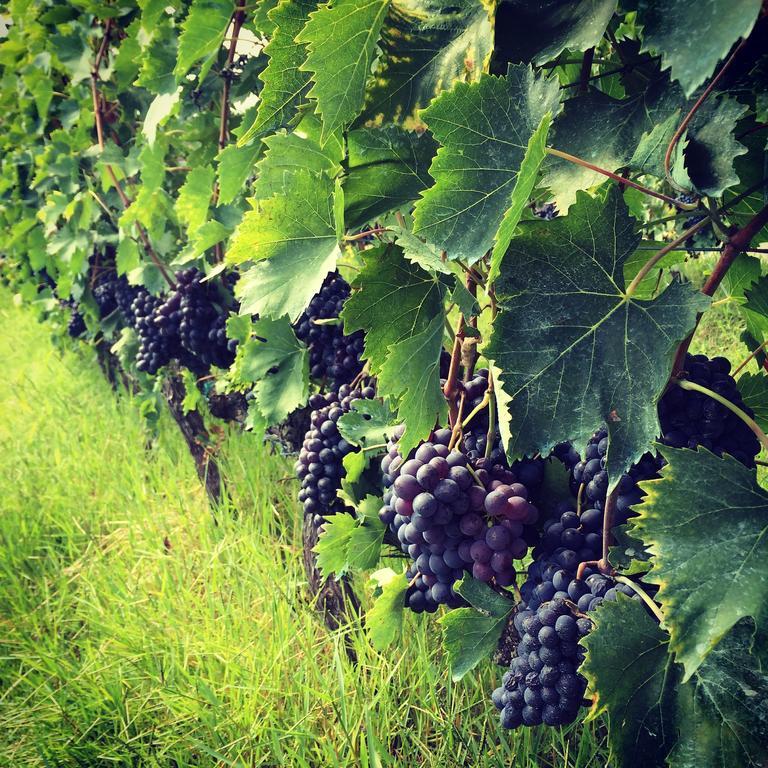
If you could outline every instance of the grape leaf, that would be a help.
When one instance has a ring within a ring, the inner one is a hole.
[[[377,217],[410,203],[433,183],[427,170],[436,150],[436,143],[429,134],[418,134],[390,125],[380,129],[358,129],[350,132],[348,138],[348,173],[344,181],[345,205],[345,218],[348,227],[355,228],[373,220]]]
[[[768,664],[764,635],[755,640],[755,627],[748,620],[741,620],[711,653],[688,684],[680,687],[677,705],[680,737],[669,759],[669,768],[728,768],[732,766],[755,767],[764,766],[768,750]]]
[[[687,284],[674,283],[653,302],[626,296],[622,268],[639,241],[619,190],[613,186],[604,202],[581,192],[568,216],[548,221],[523,222],[502,263],[502,273],[496,284],[500,308],[486,354],[501,370],[502,388],[511,399],[509,403],[512,435],[507,449],[511,457],[548,453],[555,444],[568,438],[581,445],[587,442],[597,424],[607,423],[610,437],[606,466],[613,483],[645,452],[658,433],[656,401],[666,385],[674,351],[693,326],[697,315],[710,301]]]
[[[649,299],[665,287],[665,283],[661,279],[663,270],[675,265],[684,263],[688,256],[687,251],[680,249],[669,252],[658,261],[654,268],[641,281],[638,285],[635,294],[637,298]],[[656,252],[668,245],[662,241],[642,241],[636,250],[625,260],[623,272],[627,286]]]
[[[742,226],[755,216],[768,202],[768,149],[764,132],[760,130],[752,117],[740,122],[735,133],[739,136],[739,143],[747,147],[747,153],[735,158],[734,166],[739,179],[739,185],[727,191],[724,198],[729,210],[728,218],[733,218]],[[753,239],[754,244],[768,240],[768,226],[764,226]],[[749,191],[748,195],[732,206],[730,202],[735,196]]]
[[[397,245],[402,248],[406,259],[428,271],[441,273],[447,275],[452,273],[451,267],[441,259],[441,250],[417,237],[407,228],[392,224],[388,228],[395,238]]]
[[[644,135],[669,118],[670,114],[677,115],[685,102],[679,88],[670,85],[667,76],[661,76],[639,93],[624,99],[616,99],[594,88],[565,102],[562,114],[555,121],[551,146],[588,161],[611,172],[628,165],[633,158],[639,164],[647,161],[646,155],[650,150],[643,144],[643,154],[638,155]],[[577,191],[590,188],[605,181],[604,175],[557,157],[551,156],[545,161],[543,183],[551,190],[559,211],[564,214],[575,201]],[[647,171],[663,171],[660,164],[658,169],[651,167],[641,168]],[[670,124],[671,132],[677,127],[676,118]]]
[[[637,5],[638,21],[643,27],[642,50],[661,53],[663,68],[670,68],[672,77],[680,82],[687,96],[691,95],[714,71],[719,61],[724,58],[736,41],[750,33],[761,8],[761,0],[639,0]]]
[[[554,59],[565,50],[582,51],[596,45],[600,40],[617,6],[617,0],[546,0],[542,2],[532,3],[527,0],[504,0],[500,3],[496,23],[496,41],[497,53],[506,61],[543,64]]]
[[[318,541],[313,550],[316,555],[316,563],[324,580],[333,575],[340,579],[349,569],[348,555],[352,533],[357,525],[355,518],[346,514],[335,514],[324,525]]]
[[[350,411],[341,416],[337,423],[339,431],[343,438],[352,444],[360,447],[369,446],[386,442],[395,424],[395,415],[390,408],[387,401],[364,399],[360,399],[353,402]]]
[[[668,464],[662,470],[660,479],[641,482],[640,487],[649,494],[635,510],[640,515],[632,521],[632,530],[637,531],[654,557],[654,567],[645,580],[659,585],[658,600],[663,606],[665,623],[671,634],[670,648],[685,670],[685,680],[689,679],[710,652],[740,618],[752,616],[759,622],[765,620],[765,607],[768,594],[768,540],[765,536],[768,516],[768,494],[757,485],[755,471],[745,467],[730,456],[720,458],[702,448],[697,451],[659,447]],[[706,531],[707,545],[702,548],[702,531]]]
[[[393,0],[382,27],[379,46],[381,54],[375,68],[375,77],[367,89],[365,106],[362,119],[373,122],[415,122],[417,110],[427,106],[432,99],[444,90],[451,88],[456,81],[468,77],[475,79],[482,73],[492,45],[492,31],[487,9],[480,0],[461,0],[426,4],[418,0]]]
[[[260,77],[263,84],[257,113],[253,122],[238,139],[238,146],[244,146],[253,140],[288,124],[301,105],[305,103],[311,75],[299,69],[306,57],[306,46],[297,43],[295,39],[306,23],[310,13],[318,4],[313,0],[281,0],[276,7],[267,15],[277,28],[264,52],[269,56],[269,62]]]
[[[722,96],[717,99],[708,99],[698,110],[686,133],[687,142],[684,149],[685,167],[693,187],[701,194],[719,197],[728,188],[738,184],[739,179],[734,167],[734,159],[748,152],[746,147],[734,138],[736,124],[748,107],[732,98]]]
[[[558,108],[559,94],[556,80],[535,76],[528,67],[510,67],[507,78],[484,76],[475,84],[457,83],[452,91],[443,93],[422,114],[432,132],[442,145],[431,165],[430,172],[436,184],[424,192],[415,209],[414,232],[447,252],[450,259],[462,259],[471,264],[479,260],[491,247],[505,213],[511,204],[529,140],[547,113],[555,113]]]
[[[229,25],[234,9],[233,0],[192,0],[188,13],[181,25],[182,30],[179,37],[177,62],[174,70],[177,80],[181,81],[196,62],[202,61],[198,78],[198,84],[204,80],[216,58]]]
[[[768,339],[768,274],[760,277],[749,289],[745,290],[744,295],[746,300],[741,309],[746,321],[748,332],[756,339],[759,345]]]
[[[741,304],[746,302],[745,292],[761,277],[761,264],[759,259],[741,252],[726,272],[720,287],[725,299]]]
[[[179,265],[188,263],[201,256],[207,250],[222,242],[231,235],[233,230],[218,221],[214,219],[209,219],[196,230],[188,245],[171,264],[175,265]]]
[[[170,91],[160,93],[155,97],[146,113],[142,127],[142,132],[150,145],[155,141],[158,127],[164,124],[171,115],[178,109],[182,88],[175,88]]]
[[[385,568],[373,573],[371,578],[381,590],[372,607],[368,612],[366,618],[366,623],[369,639],[375,649],[383,651],[401,636],[403,626],[404,600],[408,585],[404,573],[395,573],[391,568]]]
[[[358,330],[365,330],[365,355],[370,362],[371,371],[379,375],[379,394],[392,397],[398,404],[398,417],[408,425],[403,440],[411,447],[420,439],[426,436],[446,410],[439,379],[439,360],[442,342],[444,287],[440,281],[403,257],[401,249],[393,244],[363,251],[364,267],[352,283],[353,293],[346,302],[341,315],[347,335]]]
[[[276,319],[264,318],[254,321],[252,337],[239,347],[236,362],[236,374],[241,382],[254,382],[255,400],[268,425],[277,423],[306,401],[308,394],[309,374],[308,351],[297,339],[287,318]]]
[[[623,768],[660,768],[674,745],[675,737],[675,691],[680,683],[680,669],[668,652],[668,636],[650,616],[639,601],[620,595],[616,601],[606,601],[591,615],[597,627],[581,641],[586,649],[586,658],[580,670],[588,680],[591,691],[598,695],[591,714],[608,713],[610,722],[609,741],[612,759]]]
[[[365,96],[365,85],[370,74],[380,30],[389,6],[389,0],[332,0],[310,15],[309,20],[296,38],[296,42],[307,45],[308,54],[300,69],[312,73],[313,85],[308,95],[317,101],[316,111],[322,117],[323,127],[321,143],[330,135],[352,122],[362,109]]]
[[[443,630],[444,645],[451,665],[452,680],[458,681],[479,664],[491,656],[514,608],[514,602],[504,598],[485,584],[466,575],[456,586],[456,590],[469,602],[472,607],[455,609],[443,615],[439,620]]]
[[[264,199],[291,187],[293,174],[300,171],[313,171],[317,173],[323,173],[332,178],[340,173],[344,150],[343,142],[340,134],[334,134],[321,148],[320,141],[321,126],[317,116],[310,114],[304,117],[299,125],[290,133],[282,131],[264,139],[263,142],[267,149],[257,168],[258,177],[252,189],[254,197]]]
[[[260,144],[256,143],[240,147],[236,144],[231,144],[225,147],[219,152],[218,158],[219,204],[230,204],[242,191],[247,180],[254,170],[254,166],[261,150]]]
[[[763,373],[744,373],[738,380],[739,389],[745,405],[753,411],[755,420],[763,431],[768,431],[768,377]]]
[[[213,169],[208,165],[194,167],[187,175],[186,179],[179,191],[175,206],[179,221],[186,226],[188,237],[192,236],[202,225],[206,221],[214,183],[215,175]]]
[[[245,214],[227,254],[229,263],[240,263],[249,260],[258,262],[244,273],[237,285],[236,292],[241,301],[241,313],[277,316],[288,314],[294,322],[321,287],[327,274],[335,268],[340,251],[337,241],[333,205],[334,183],[326,174],[318,176],[309,171],[299,170],[294,175],[290,189],[265,201],[255,202],[256,208]]]
[[[547,114],[543,118],[529,140],[510,202],[510,206],[507,210],[499,227],[491,256],[490,266],[486,283],[489,287],[498,276],[501,260],[510,243],[523,212],[528,204],[530,196],[536,183],[539,169],[545,157],[547,137],[551,123],[551,115]]]

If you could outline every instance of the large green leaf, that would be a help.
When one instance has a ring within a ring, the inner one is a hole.
[[[640,147],[643,137],[672,116],[668,127],[669,137],[662,141],[663,149],[677,126],[678,115],[685,101],[678,88],[669,84],[668,78],[664,76],[656,80],[640,93],[625,99],[616,99],[594,88],[565,102],[563,112],[554,124],[551,146],[611,171],[631,164],[647,172],[664,174],[662,166],[649,159],[656,156],[646,144],[640,152]],[[605,181],[604,175],[552,155],[545,162],[544,184],[551,190],[553,198],[561,212],[566,212],[575,200],[577,191],[587,189]]]
[[[768,661],[764,633],[756,633],[750,621],[741,620],[711,653],[689,682],[679,689],[677,705],[679,740],[669,758],[669,768],[720,768],[764,766],[768,748]]]
[[[656,401],[666,385],[675,348],[693,326],[697,312],[708,306],[708,299],[688,285],[673,282],[656,300],[647,301],[625,296],[624,264],[640,241],[619,190],[612,186],[605,202],[582,193],[567,217],[520,223],[520,235],[514,239],[502,263],[502,273],[496,284],[501,307],[486,354],[501,368],[502,388],[511,399],[508,405],[512,434],[507,450],[511,456],[546,454],[556,443],[569,438],[577,444],[585,444],[598,424],[608,423],[610,441],[606,465],[613,484],[647,449],[658,433]]]
[[[308,395],[309,367],[307,350],[297,339],[287,318],[283,317],[276,320],[265,318],[254,321],[252,337],[239,347],[235,370],[240,381],[254,383],[254,392],[257,405],[268,425],[277,423],[306,401]]]
[[[396,209],[414,200],[433,183],[428,169],[436,150],[436,144],[429,134],[418,134],[390,125],[380,129],[358,129],[350,132],[348,138],[348,174],[344,182],[345,220],[350,229],[360,226],[383,214]]]
[[[320,145],[321,124],[318,118],[312,114],[307,114],[292,132],[281,131],[264,139],[263,143],[267,149],[257,166],[257,179],[251,190],[255,198],[264,199],[286,190],[290,193],[293,175],[298,172],[312,171],[318,173],[324,173],[332,179],[341,172],[341,162],[344,156],[344,148],[342,139],[339,133],[329,138],[324,147]]]
[[[314,13],[296,39],[298,43],[307,44],[308,54],[301,70],[312,73],[313,85],[309,95],[317,101],[317,113],[322,117],[323,125],[322,141],[354,120],[362,109],[365,97],[365,87],[375,55],[379,35],[389,4],[389,0],[331,0]]]
[[[217,169],[219,185],[219,204],[229,204],[242,192],[247,180],[252,173],[261,148],[260,144],[255,143],[241,147],[236,144],[231,144],[225,147],[219,152]]]
[[[718,197],[728,188],[738,184],[739,178],[734,167],[734,159],[747,153],[747,148],[734,138],[734,134],[737,122],[748,108],[734,99],[722,97],[707,100],[700,108],[686,133],[687,141],[684,152],[687,174],[694,188],[701,194]]]
[[[176,212],[180,222],[186,225],[188,236],[192,236],[207,219],[208,211],[212,196],[215,176],[213,169],[208,166],[199,166],[192,169],[188,174],[184,183],[180,189],[176,203]]]
[[[756,768],[765,764],[768,741],[768,684],[765,636],[746,620],[742,620],[722,641],[687,683],[681,684],[681,669],[668,651],[668,635],[655,622],[641,603],[620,595],[618,601],[604,603],[593,615],[597,627],[582,641],[587,650],[587,657],[581,669],[597,698],[595,712],[607,711],[610,722],[609,734],[612,762],[625,768]]]
[[[738,381],[739,389],[743,399],[743,403],[753,411],[755,420],[763,431],[768,431],[768,376],[762,373],[746,373],[741,376]]]
[[[638,0],[638,22],[643,26],[642,49],[661,53],[663,68],[671,67],[671,76],[680,82],[686,94],[690,96],[714,71],[719,61],[723,58],[738,39],[747,36],[754,25],[761,7],[761,0]]]
[[[308,20],[309,13],[317,7],[315,0],[281,0],[277,7],[268,13],[269,18],[276,24],[277,28],[265,51],[270,60],[261,77],[263,88],[260,93],[259,107],[253,122],[238,140],[238,145],[243,146],[256,137],[262,136],[288,124],[305,101],[311,75],[299,69],[306,57],[306,47],[294,40]]]
[[[246,213],[228,251],[227,258],[230,263],[258,262],[244,273],[236,289],[241,302],[241,313],[280,316],[287,313],[294,322],[321,287],[326,275],[335,268],[340,251],[337,240],[334,213],[334,183],[326,174],[318,175],[301,169],[294,174],[290,189],[264,201],[255,201],[255,209]]]
[[[450,258],[476,262],[491,248],[505,213],[510,206],[529,141],[546,115],[558,110],[559,96],[557,81],[534,75],[528,66],[511,67],[506,78],[485,76],[475,84],[457,83],[453,90],[442,94],[422,113],[432,132],[443,146],[439,149],[430,169],[436,184],[426,191],[416,205],[413,232],[444,249]]]
[[[384,650],[398,639],[402,633],[404,615],[404,600],[408,585],[403,572],[397,573],[388,567],[372,574],[371,578],[377,585],[381,592],[368,612],[366,618],[368,636],[373,647],[380,651]]]
[[[468,608],[458,608],[447,613],[439,620],[443,630],[444,644],[451,667],[452,680],[457,681],[478,665],[489,658],[497,647],[499,639],[515,606],[513,602],[496,593],[487,585],[474,579],[470,576],[465,576],[455,587],[472,607]]]
[[[543,0],[533,3],[528,0],[503,0],[498,8],[496,24],[496,45],[498,54],[507,61],[542,64],[554,59],[565,50],[582,51],[598,44],[617,6],[617,0]]]
[[[624,768],[661,768],[675,743],[675,691],[680,683],[680,669],[668,652],[668,637],[639,602],[619,595],[618,601],[605,603],[592,615],[597,626],[582,642],[587,651],[586,658],[579,671],[587,677],[591,691],[597,695],[593,713],[608,712],[610,720],[610,745],[613,761]]]
[[[670,647],[685,670],[685,678],[689,679],[710,652],[740,618],[752,615],[759,622],[765,621],[765,608],[768,597],[768,493],[758,486],[755,473],[729,456],[720,458],[703,449],[695,451],[662,447],[660,451],[667,461],[659,479],[644,482],[640,486],[649,494],[635,511],[640,514],[632,523],[654,557],[654,567],[646,579],[659,585],[658,599],[663,605],[666,625],[671,635]]]
[[[482,73],[492,45],[492,31],[488,11],[480,0],[439,1],[426,3],[422,0],[393,0],[382,28],[379,47],[382,52],[375,66],[375,77],[367,90],[363,119],[375,122],[400,122],[413,121],[418,110],[427,106],[440,92],[451,89],[457,80],[476,79]]]
[[[181,26],[182,30],[179,37],[177,62],[174,71],[179,82],[197,62],[202,61],[198,79],[198,83],[203,81],[215,60],[222,43],[234,11],[234,4],[232,0],[193,0],[188,13]]]
[[[352,284],[353,291],[342,312],[346,334],[360,329],[365,331],[365,355],[370,362],[371,371],[379,375],[379,394],[392,397],[397,403],[400,420],[407,422],[407,431],[400,443],[406,453],[419,439],[423,439],[445,413],[445,403],[440,386],[439,361],[442,342],[444,311],[443,301],[444,287],[438,279],[404,258],[400,247],[389,245],[363,252],[364,267]]]
[[[733,219],[738,226],[743,226],[757,214],[768,202],[768,147],[765,132],[761,130],[752,118],[741,122],[737,128],[739,143],[747,147],[747,153],[735,158],[734,165],[740,183],[726,192],[724,198],[729,207],[729,219]],[[768,226],[764,226],[753,239],[754,244],[768,240]],[[748,195],[732,206],[728,202],[735,197],[749,191]]]

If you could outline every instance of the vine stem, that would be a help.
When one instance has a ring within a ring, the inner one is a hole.
[[[600,563],[601,571],[605,569],[610,569],[609,558],[609,550],[612,539],[612,535],[611,531],[618,494],[618,483],[607,497],[606,500],[603,518],[602,539],[602,557]]]
[[[741,370],[763,350],[765,349],[768,344],[768,339],[767,339],[758,346],[755,350],[751,352],[749,356],[732,372],[732,376],[736,376]]]
[[[91,71],[91,90],[98,147],[102,153],[105,147],[104,141],[102,99],[99,90],[99,69],[107,53],[112,23],[112,19],[107,19],[104,25],[104,34],[94,61],[94,65]],[[165,280],[172,289],[176,287],[175,282],[153,249],[146,232],[137,220],[135,227],[145,249]],[[106,163],[105,168],[124,208],[128,208],[131,204],[131,200],[126,194],[121,185],[112,164]]]
[[[361,232],[355,235],[347,235],[343,238],[344,242],[352,242],[363,239],[366,237],[383,233],[389,231],[389,229],[384,227],[376,227],[371,229]]]
[[[678,237],[658,251],[646,262],[626,289],[625,295],[629,297],[633,295],[642,281],[660,260],[670,252],[682,244],[690,237],[709,223],[709,217],[704,218],[686,230]]]
[[[608,177],[626,186],[630,186],[647,195],[661,200],[671,205],[688,210],[696,210],[697,204],[685,204],[670,197],[639,184],[624,177],[618,174],[607,170],[578,157],[554,148],[547,147],[546,152],[551,155],[555,156],[567,161],[586,168]]]
[[[674,377],[670,380],[685,390],[698,392],[702,394],[706,395],[725,407],[739,417],[750,429],[754,433],[761,443],[764,449],[768,450],[768,436],[762,431],[753,418],[749,417],[744,411],[716,392],[694,382],[684,379],[679,379]]]
[[[748,248],[752,240],[768,222],[768,205],[766,205],[741,229],[731,235],[722,250],[721,255],[712,272],[700,291],[711,298],[720,285],[730,267],[740,253]],[[685,358],[700,321],[702,314],[699,312],[692,331],[680,345],[676,353],[672,369],[672,377],[677,377],[684,368]]]
[[[488,381],[487,394],[489,398],[489,425],[486,440],[486,445],[484,459],[489,460],[491,455],[496,435],[496,428],[495,424],[496,418],[496,403],[494,387],[494,379],[490,365],[488,371]]]
[[[448,402],[449,408],[449,422],[452,429],[456,426],[457,414],[456,396],[458,392],[458,374],[462,344],[464,337],[464,318],[463,314],[459,314],[454,340],[448,376],[443,389],[443,393]]]
[[[671,176],[671,157],[680,139],[693,118],[699,109],[709,96],[717,84],[731,65],[737,55],[747,42],[745,37],[733,51],[720,70],[712,80],[696,101],[682,121],[673,135],[666,150],[664,160],[664,166],[665,176],[668,182],[676,189],[684,191],[684,188],[677,184]]]
[[[456,444],[461,437],[463,424],[462,423],[462,418],[466,397],[466,392],[462,390],[460,397],[456,421],[448,446],[449,450],[453,450]]]
[[[242,7],[237,7],[231,18],[232,29],[226,61],[222,73],[223,80],[220,111],[218,143],[219,149],[223,150],[229,142],[229,123],[230,109],[229,104],[232,76],[232,67],[235,58],[240,31],[246,18],[246,10]],[[219,264],[224,258],[224,245],[220,242],[214,246],[215,260]],[[220,193],[220,184],[217,176],[214,182],[212,197],[213,206],[217,205]]]
[[[466,427],[476,415],[486,407],[490,403],[487,390],[483,399],[466,417],[461,424],[462,428]]]
[[[664,617],[658,606],[642,587],[627,577],[621,575],[617,575],[613,578],[619,583],[625,584],[636,592],[658,620],[660,624],[664,624]]]

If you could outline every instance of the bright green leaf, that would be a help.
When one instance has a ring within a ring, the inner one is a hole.
[[[193,0],[188,13],[181,25],[178,47],[178,57],[174,72],[178,80],[182,79],[196,63],[202,60],[198,83],[203,81],[215,60],[222,43],[234,11],[234,3],[230,0]]]

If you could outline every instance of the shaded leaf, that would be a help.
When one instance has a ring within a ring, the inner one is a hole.
[[[268,17],[276,26],[276,30],[265,50],[270,60],[260,77],[263,84],[257,113],[253,122],[238,139],[238,146],[243,146],[254,139],[285,126],[292,120],[300,106],[305,103],[310,81],[310,74],[299,69],[306,57],[306,46],[296,42],[296,37],[305,25],[310,14],[318,5],[314,0],[281,0],[275,9],[268,13]]]
[[[659,447],[668,464],[662,469],[660,479],[643,482],[639,486],[649,494],[635,510],[640,515],[632,520],[632,530],[638,531],[654,559],[654,567],[645,580],[660,585],[657,599],[663,606],[666,625],[671,634],[670,648],[684,668],[686,681],[697,670],[707,656],[739,619],[750,615],[760,622],[765,620],[765,607],[768,594],[768,494],[757,485],[756,473],[729,456],[720,458],[702,448],[697,451]],[[706,546],[702,546],[702,531],[706,533]]]
[[[607,423],[610,437],[606,468],[614,484],[645,451],[659,432],[655,403],[666,385],[675,348],[694,325],[697,312],[707,307],[709,300],[690,286],[675,282],[653,302],[625,296],[623,266],[639,241],[619,190],[613,186],[604,202],[582,193],[567,217],[523,223],[503,261],[496,292],[501,306],[486,353],[501,370],[501,386],[510,399],[511,439],[507,448],[511,457],[548,453],[556,443],[569,438],[577,444],[586,444],[596,424]]]
[[[307,46],[308,54],[300,69],[312,73],[313,85],[309,94],[317,103],[316,111],[322,117],[323,127],[321,143],[330,135],[352,122],[362,109],[365,96],[365,85],[370,74],[381,27],[389,5],[389,0],[332,0],[310,15],[309,20],[295,40]]]
[[[390,211],[395,210],[413,201],[433,183],[428,169],[436,150],[436,143],[429,134],[418,134],[390,125],[380,129],[359,129],[351,131],[348,136],[348,172],[344,182],[345,204],[345,218],[348,227],[354,229]]]
[[[738,386],[745,405],[753,411],[755,420],[763,431],[768,431],[768,377],[762,372],[760,373],[744,373],[738,380]]]
[[[558,110],[559,94],[556,80],[535,76],[528,67],[511,67],[506,78],[485,76],[476,84],[457,83],[453,91],[441,94],[422,114],[435,137],[442,144],[430,168],[436,184],[424,192],[415,209],[414,232],[446,251],[450,259],[461,259],[470,264],[479,260],[491,248],[505,213],[510,207],[529,140],[545,115]]]
[[[642,50],[661,53],[663,68],[671,68],[671,76],[680,82],[688,97],[713,74],[720,60],[724,58],[737,40],[748,35],[756,21],[761,5],[761,0],[641,0],[637,3],[638,21],[643,26]]]
[[[375,77],[367,89],[363,119],[379,122],[415,122],[417,111],[427,106],[440,92],[451,89],[457,80],[476,79],[482,73],[492,45],[492,30],[488,12],[480,0],[458,0],[451,2],[425,4],[419,0],[393,0],[382,27],[379,45],[381,54],[375,68]]]

